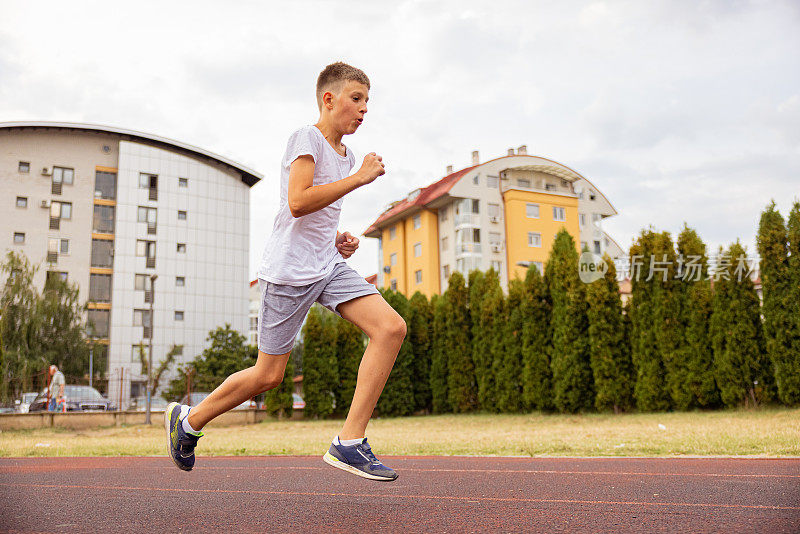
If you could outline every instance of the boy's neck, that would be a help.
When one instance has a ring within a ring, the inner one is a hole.
[[[315,125],[321,132],[325,138],[334,149],[337,149],[342,146],[341,139],[342,141],[343,134],[337,130],[323,118],[321,118]]]

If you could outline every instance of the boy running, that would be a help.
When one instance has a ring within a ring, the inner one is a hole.
[[[359,367],[354,398],[342,429],[322,459],[330,465],[369,479],[391,481],[397,478],[395,471],[383,465],[373,454],[365,436],[366,426],[389,375],[406,333],[406,323],[386,302],[374,287],[344,262],[358,249],[359,240],[348,232],[337,232],[343,196],[355,189],[370,183],[385,173],[381,157],[374,153],[367,154],[359,171],[349,174],[356,162],[352,151],[342,143],[342,136],[354,133],[363,122],[367,109],[370,80],[360,69],[338,62],[325,67],[317,79],[316,94],[320,117],[315,125],[302,127],[290,136],[281,166],[280,207],[274,223],[273,232],[265,247],[258,275],[262,296],[259,325],[259,354],[255,366],[233,374],[196,407],[171,403],[164,414],[170,456],[180,469],[191,471],[195,462],[194,450],[202,429],[210,420],[260,393],[273,389],[281,383],[294,340],[311,305],[317,302],[359,327],[370,339]]]

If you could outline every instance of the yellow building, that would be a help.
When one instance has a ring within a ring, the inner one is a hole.
[[[622,250],[602,229],[601,220],[618,213],[593,184],[572,169],[548,159],[528,155],[524,145],[515,150],[510,148],[508,155],[480,164],[478,152],[473,152],[473,165],[454,173],[449,166],[445,177],[427,187],[413,191],[404,199],[392,203],[363,234],[378,239],[380,269],[377,276],[377,287],[395,289],[409,296],[418,290],[429,297],[444,292],[451,273],[456,270],[467,276],[470,271],[494,269],[499,273],[502,287],[506,290],[509,278],[523,277],[529,265],[534,264],[542,271],[556,235],[563,227],[573,236],[579,250],[585,246],[599,254],[606,252],[613,257],[622,255]]]

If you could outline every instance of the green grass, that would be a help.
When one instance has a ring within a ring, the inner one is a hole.
[[[366,433],[378,455],[502,455],[525,456],[656,456],[711,455],[800,456],[800,409],[761,409],[732,411],[612,415],[608,414],[568,415],[531,414],[519,415],[452,415],[375,419],[370,422]],[[48,429],[28,431],[7,431],[0,434],[0,457],[36,456],[100,456],[165,455],[165,440],[160,420],[150,427],[139,425],[79,431]],[[202,455],[321,455],[341,427],[342,420],[320,421],[268,421],[253,425],[208,429],[198,449]]]

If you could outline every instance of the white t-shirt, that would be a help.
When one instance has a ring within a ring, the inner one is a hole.
[[[280,197],[279,211],[275,219],[272,234],[266,243],[258,273],[258,278],[277,284],[297,286],[310,284],[326,277],[333,269],[336,263],[346,261],[334,246],[343,198],[315,212],[296,218],[292,216],[288,204],[288,183],[291,164],[301,155],[311,155],[315,163],[313,186],[335,182],[348,176],[355,163],[355,158],[348,146],[345,157],[336,152],[316,126],[311,125],[302,127],[290,136],[281,166]]]

